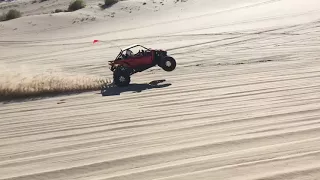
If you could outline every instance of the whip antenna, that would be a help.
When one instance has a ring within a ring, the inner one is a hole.
[[[122,49],[116,44],[111,41],[103,41],[97,40],[93,40],[93,44],[100,42],[108,42],[112,45],[118,47],[122,52]]]

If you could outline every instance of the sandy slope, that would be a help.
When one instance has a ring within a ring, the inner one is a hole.
[[[0,24],[0,66],[12,68],[22,79],[26,75],[32,76],[44,71],[56,71],[76,74],[85,77],[91,75],[108,78],[112,77],[106,66],[106,61],[113,58],[118,51],[117,45],[122,46],[138,43],[148,46],[167,49],[178,61],[177,70],[168,74],[156,67],[132,77],[132,85],[127,88],[109,88],[103,92],[97,91],[75,95],[48,98],[32,101],[0,104],[0,179],[101,180],[121,179],[152,180],[202,179],[285,180],[309,180],[320,179],[320,63],[319,59],[320,37],[320,2],[316,0],[215,0],[192,0],[176,3],[168,0],[162,5],[148,1],[144,7],[141,0],[121,2],[102,12],[94,8],[100,2],[90,1],[93,7],[70,13],[30,16]],[[73,19],[89,15],[97,19],[72,24]],[[167,80],[156,85],[148,85],[150,81]],[[105,42],[94,45],[90,44],[94,38]],[[9,71],[2,71],[1,76],[5,77]],[[125,11],[125,7],[133,9],[131,13]],[[27,25],[30,20],[37,25]],[[106,16],[115,11],[114,17]],[[30,10],[37,7],[27,6]]]

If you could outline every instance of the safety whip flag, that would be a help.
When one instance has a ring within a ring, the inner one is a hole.
[[[100,41],[98,40],[93,40],[93,44],[97,43],[98,42]]]

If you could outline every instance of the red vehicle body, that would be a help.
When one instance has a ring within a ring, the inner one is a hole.
[[[157,65],[166,71],[172,71],[176,68],[176,63],[175,59],[167,55],[167,52],[163,50],[158,50],[147,48],[143,46],[136,44],[137,45],[130,46],[120,51],[120,52],[114,61],[109,61],[110,69],[113,73],[114,77],[114,83],[118,86],[125,86],[129,85],[130,81],[130,76],[135,73],[144,71],[145,70]],[[130,50],[137,47],[141,49],[135,54]]]

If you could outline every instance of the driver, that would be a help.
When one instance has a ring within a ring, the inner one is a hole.
[[[128,57],[133,56],[133,52],[130,50],[126,50],[125,53],[126,57]]]

